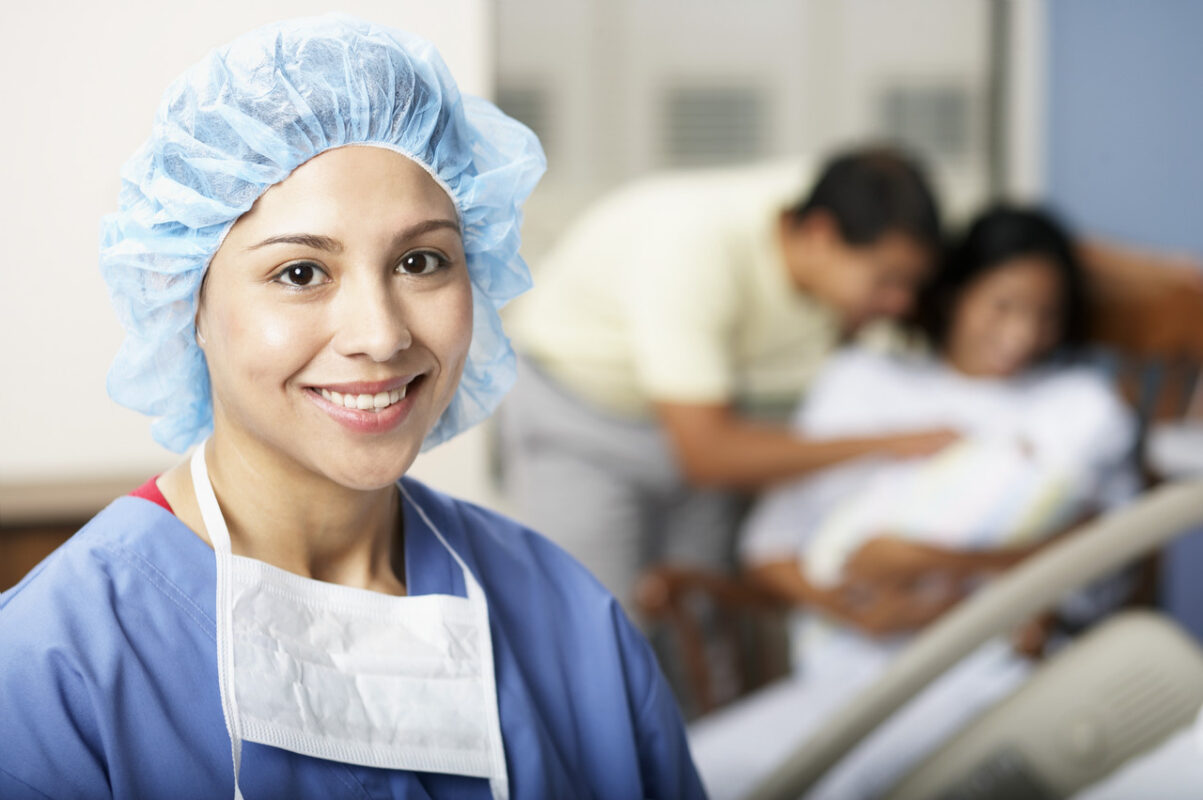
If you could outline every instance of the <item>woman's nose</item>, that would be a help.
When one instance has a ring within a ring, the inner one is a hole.
[[[914,293],[910,290],[898,288],[892,288],[879,293],[875,310],[879,315],[891,318],[896,318],[904,316],[911,310],[914,300]]]
[[[1013,318],[1004,328],[1001,340],[1008,355],[1021,360],[1028,360],[1034,355],[1040,338],[1039,323],[1035,320],[1024,318]]]
[[[350,357],[364,355],[378,362],[385,362],[412,345],[413,339],[408,323],[405,305],[399,293],[385,280],[345,284],[341,290],[334,323],[337,327],[334,340],[336,349],[340,354]]]

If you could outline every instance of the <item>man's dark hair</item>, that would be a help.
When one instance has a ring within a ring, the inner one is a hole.
[[[795,219],[801,220],[818,209],[833,216],[843,241],[854,246],[872,245],[889,232],[901,232],[914,238],[927,247],[938,250],[941,239],[938,206],[923,170],[915,160],[897,150],[886,147],[872,147],[839,154],[828,162],[810,195],[789,209]]]
[[[916,312],[917,325],[937,350],[944,349],[957,302],[966,290],[979,278],[1016,257],[1043,256],[1057,272],[1061,283],[1061,337],[1053,352],[1071,356],[1085,345],[1088,328],[1088,306],[1082,269],[1071,240],[1053,215],[1042,209],[997,205],[979,215],[960,239],[950,246],[939,268],[919,294]]]

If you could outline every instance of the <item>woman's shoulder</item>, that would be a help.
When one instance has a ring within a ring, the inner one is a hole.
[[[872,347],[857,345],[844,348],[829,357],[795,413],[795,425],[816,434],[831,435],[842,432],[845,425],[880,420],[881,397],[888,396],[896,400],[924,389],[932,376],[938,373],[937,362],[928,355],[918,352],[887,351]]]
[[[0,595],[0,638],[6,646],[0,649],[8,654],[53,649],[58,643],[71,645],[61,652],[77,652],[92,639],[80,633],[99,630],[118,631],[126,629],[118,621],[128,611],[167,599],[202,630],[213,630],[212,612],[202,609],[194,590],[197,577],[190,546],[207,550],[199,539],[189,542],[190,533],[170,512],[145,499],[123,496],[109,505],[35,567],[17,584]],[[181,559],[174,554],[182,549],[187,557]]]
[[[105,786],[105,741],[128,724],[150,727],[171,711],[163,706],[164,697],[188,703],[197,697],[198,676],[215,670],[212,605],[207,608],[188,582],[205,583],[184,530],[170,513],[147,500],[125,496],[107,507],[11,589],[0,595],[0,701],[9,724],[0,726],[0,774],[55,796],[91,796],[96,787]],[[190,714],[220,718],[220,710],[197,705]],[[180,577],[181,568],[194,574]]]
[[[1026,387],[1024,414],[1025,425],[1031,434],[1055,443],[1055,449],[1064,456],[1075,453],[1081,462],[1111,465],[1128,463],[1137,438],[1138,428],[1135,413],[1123,400],[1114,384],[1103,371],[1088,365],[1048,365],[1032,376]]]
[[[401,485],[417,503],[429,510],[453,547],[474,566],[483,585],[495,582],[504,586],[516,586],[518,581],[526,581],[528,588],[543,588],[548,591],[570,590],[569,599],[591,604],[599,600],[613,601],[612,595],[578,561],[556,544],[539,533],[501,513],[439,491],[411,478],[404,478]]]
[[[833,354],[825,365],[819,378],[831,381],[892,382],[920,374],[926,374],[938,368],[939,362],[924,351],[912,350],[890,349],[860,344],[845,347]]]
[[[80,592],[55,592],[59,588],[82,580],[90,584],[106,578],[108,572],[104,567],[110,545],[119,539],[119,528],[114,523],[116,502],[100,512],[33,568],[14,586],[0,594],[0,621],[4,620],[17,609],[24,610],[44,598],[54,598],[56,602],[80,602],[82,597]]]
[[[1106,371],[1096,365],[1080,363],[1052,364],[1042,367],[1031,375],[1029,385],[1033,397],[1043,404],[1062,404],[1084,408],[1093,408],[1110,413],[1127,413],[1126,407],[1113,381]]]

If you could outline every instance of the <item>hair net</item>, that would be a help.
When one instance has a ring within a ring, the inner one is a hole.
[[[536,136],[486,101],[462,94],[433,46],[421,38],[340,14],[268,24],[211,53],[169,86],[154,119],[151,136],[123,167],[118,211],[102,221],[100,267],[127,336],[108,375],[108,391],[117,402],[158,418],[151,428],[156,441],[179,453],[204,438],[213,426],[207,362],[195,341],[194,319],[203,274],[230,227],[268,189],[315,155],[346,144],[373,144],[399,152],[421,165],[448,191],[459,213],[474,302],[474,330],[464,373],[455,396],[424,442],[425,449],[488,417],[515,378],[514,355],[502,328],[497,309],[530,286],[529,271],[518,253],[521,206],[546,167]]]

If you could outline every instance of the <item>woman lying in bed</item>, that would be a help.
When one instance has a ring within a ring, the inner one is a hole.
[[[755,506],[744,529],[743,557],[753,578],[808,611],[795,626],[796,677],[694,727],[692,742],[698,764],[714,798],[741,794],[834,710],[879,672],[912,632],[932,621],[987,577],[1020,561],[1073,524],[1131,497],[1137,484],[1130,462],[1136,426],[1104,377],[1076,362],[1086,325],[1082,280],[1070,241],[1051,218],[1037,211],[998,207],[980,216],[955,246],[921,299],[918,318],[932,349],[931,355],[888,355],[856,349],[834,358],[795,417],[796,428],[809,438],[875,435],[941,426],[956,428],[963,438],[937,455],[920,460],[860,459],[771,491]],[[810,797],[869,797],[986,704],[1010,690],[1026,675],[1027,665],[1006,643],[994,643],[963,663],[865,741]],[[759,741],[755,753],[736,754],[738,740]]]

